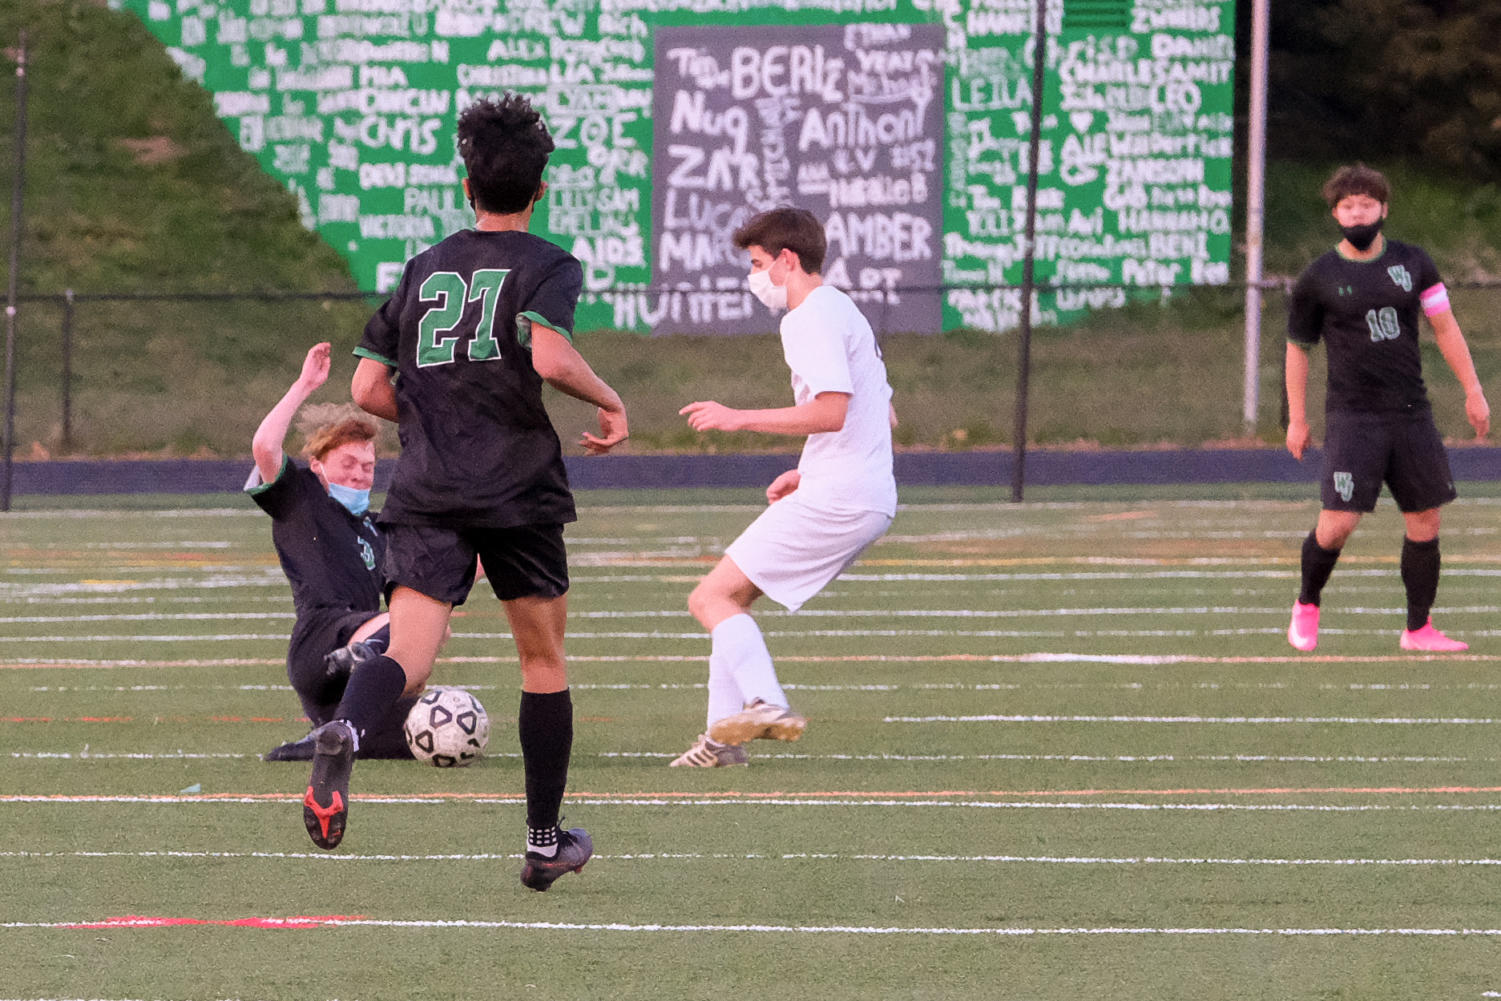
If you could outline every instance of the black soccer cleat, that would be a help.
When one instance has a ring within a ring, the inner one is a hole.
[[[325,676],[330,679],[342,679],[347,681],[353,669],[361,663],[374,658],[384,651],[384,646],[368,641],[357,641],[333,650],[324,657]]]
[[[328,851],[338,846],[345,832],[348,810],[348,784],[355,756],[356,738],[352,725],[344,720],[334,720],[315,729],[310,736],[314,743],[313,767],[308,787],[303,800],[305,826],[314,844]]]
[[[567,830],[558,830],[558,849],[555,856],[548,858],[530,851],[526,853],[520,876],[522,884],[536,891],[545,891],[559,878],[569,872],[579,872],[592,856],[592,840],[587,831],[580,827]]]
[[[284,743],[261,755],[263,761],[310,761],[314,759],[315,742],[311,731],[308,735],[298,740]]]

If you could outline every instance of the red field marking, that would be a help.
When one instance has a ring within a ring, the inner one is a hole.
[[[1157,796],[1231,795],[1242,796],[1320,794],[1374,795],[1484,794],[1501,792],[1501,787],[1442,786],[1435,787],[1276,787],[1254,788],[1100,789],[1009,791],[1000,790],[976,794],[1003,797],[1053,796],[1082,797],[1126,795]]]
[[[165,722],[180,723],[214,722],[219,723],[284,723],[301,721],[280,717],[255,717],[209,716],[204,717],[168,716],[135,717],[131,716],[89,716],[79,717],[9,716],[0,718],[0,723],[123,723],[144,722],[161,723]]]

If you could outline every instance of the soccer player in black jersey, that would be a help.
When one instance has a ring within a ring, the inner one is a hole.
[[[263,419],[251,440],[255,466],[245,488],[255,502],[273,518],[272,538],[282,567],[291,585],[296,616],[287,654],[287,676],[314,728],[333,719],[353,662],[385,647],[388,635],[387,616],[382,609],[382,577],[378,566],[385,544],[368,506],[375,465],[376,423],[352,407],[333,406],[320,418],[309,414],[305,452],[309,464],[298,464],[284,454],[283,444],[295,415],[310,396],[327,381],[331,365],[328,342],[309,349],[298,378]],[[372,728],[359,753],[365,758],[411,758],[401,726],[415,698],[404,698]],[[312,760],[312,735],[274,748],[262,756],[267,761]]]
[[[1402,650],[1452,652],[1468,648],[1434,628],[1430,616],[1440,574],[1439,537],[1441,506],[1457,497],[1445,449],[1435,425],[1421,373],[1419,312],[1430,318],[1438,348],[1464,390],[1466,417],[1480,438],[1489,433],[1490,409],[1436,266],[1421,248],[1386,238],[1380,231],[1388,212],[1389,186],[1382,174],[1362,164],[1337,169],[1322,190],[1343,235],[1340,244],[1314,261],[1299,278],[1291,295],[1286,370],[1289,409],[1286,446],[1300,460],[1311,439],[1306,410],[1309,349],[1323,340],[1328,353],[1325,445],[1321,477],[1321,512],[1302,547],[1301,585],[1287,634],[1293,647],[1308,652],[1317,646],[1321,594],[1345,543],[1364,514],[1373,510],[1384,481],[1406,520],[1399,570],[1407,593],[1407,622],[1398,644]]]
[[[572,744],[573,717],[564,654],[568,575],[562,525],[576,519],[559,443],[542,403],[542,382],[598,407],[599,435],[584,433],[581,444],[591,453],[604,454],[627,438],[627,417],[619,395],[597,376],[569,341],[583,274],[579,260],[528,231],[534,205],[544,194],[543,170],[554,144],[540,116],[523,97],[508,94],[498,101],[478,100],[458,117],[458,147],[467,172],[463,185],[478,220],[474,228],[454,234],[409,261],[397,289],[368,323],[356,354],[361,357],[352,386],[355,401],[372,414],[397,422],[403,447],[379,525],[386,536],[391,639],[387,652],[356,667],[334,721],[319,730],[312,777],[304,801],[304,822],[319,847],[334,848],[346,828],[348,778],[360,736],[403,694],[419,693],[430,673],[454,606],[468,597],[476,556],[505,610],[518,651],[523,682],[518,727],[524,765],[528,830],[521,882],[543,891],[564,873],[581,869],[593,850],[587,831],[557,826]]]

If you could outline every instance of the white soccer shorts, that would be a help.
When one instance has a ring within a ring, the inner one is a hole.
[[[852,564],[862,551],[886,532],[893,519],[881,511],[831,510],[804,503],[796,492],[768,506],[725,551],[751,582],[773,600],[794,612]]]

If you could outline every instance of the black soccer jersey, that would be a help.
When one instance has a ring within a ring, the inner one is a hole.
[[[286,457],[275,481],[249,488],[252,499],[273,518],[272,538],[282,567],[291,585],[297,620],[294,636],[318,627],[322,620],[352,612],[380,613],[384,582],[379,570],[385,542],[375,526],[373,511],[356,517],[330,496],[316,474]]]
[[[1305,347],[1324,341],[1328,353],[1326,410],[1353,412],[1408,412],[1429,407],[1422,375],[1419,339],[1420,294],[1441,282],[1436,266],[1422,248],[1388,239],[1381,255],[1370,261],[1352,261],[1333,249],[1319,257],[1302,273],[1293,290],[1290,303],[1288,338]]]
[[[525,232],[465,230],[453,235],[409,261],[397,290],[368,322],[356,354],[394,367],[402,449],[381,519],[397,523],[498,527],[574,521],[575,513],[557,436],[542,403],[542,381],[531,364],[530,327],[536,321],[570,337],[583,274],[578,260],[550,242]]]

